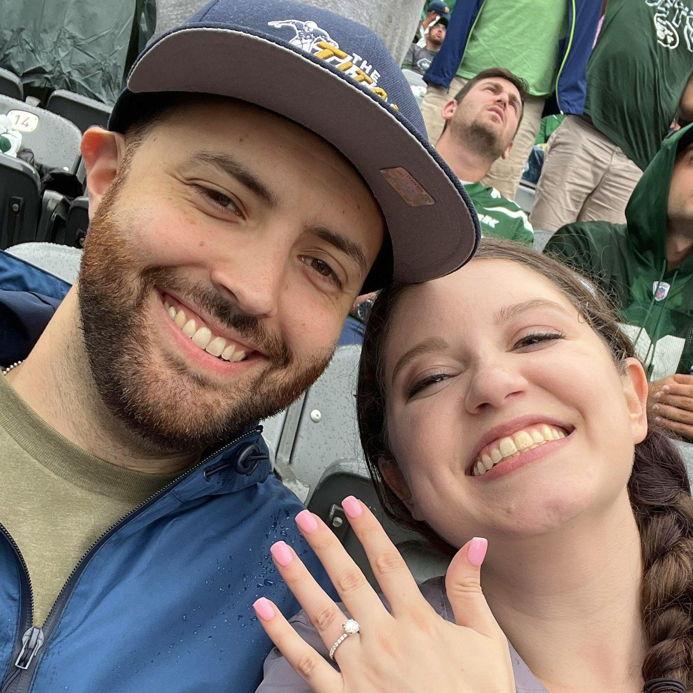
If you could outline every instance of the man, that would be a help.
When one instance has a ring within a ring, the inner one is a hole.
[[[549,143],[530,218],[535,228],[551,231],[574,221],[605,221],[624,224],[626,205],[642,173],[657,152],[675,117],[681,96],[693,64],[693,0],[608,0],[601,30],[589,61],[586,78],[586,97],[579,109],[561,108],[568,116]]]
[[[74,287],[0,252],[0,457],[3,477],[0,486],[0,656],[3,691],[254,691],[269,644],[251,613],[253,600],[268,595],[288,614],[297,608],[272,566],[267,550],[276,539],[289,541],[327,583],[292,523],[301,504],[272,476],[267,451],[255,422],[287,406],[326,366],[355,295],[394,280],[421,281],[458,268],[474,252],[478,227],[460,185],[423,139],[423,125],[405,79],[379,40],[364,27],[322,10],[285,1],[259,0],[251,4],[218,0],[178,29],[150,45],[137,59],[106,130],[91,128],[82,140],[91,218],[78,281]],[[304,50],[286,20],[314,25],[333,39]]]
[[[430,25],[424,36],[424,47],[417,44],[412,44],[409,49],[402,65],[403,68],[410,69],[422,75],[424,74],[429,67],[435,55],[439,50],[445,38],[447,23],[447,18],[440,17],[436,22]]]
[[[482,182],[495,161],[506,159],[512,150],[514,138],[522,120],[526,92],[521,80],[504,68],[491,68],[480,73],[468,81],[456,96],[445,105],[442,112],[445,123],[445,128],[436,146],[438,152],[462,181],[477,211],[483,235],[508,239],[531,245],[535,236],[526,215],[515,202],[506,198],[497,190]]]
[[[693,125],[689,125],[668,138],[643,175],[626,207],[626,225],[616,225],[605,222],[575,223],[562,228],[551,237],[544,250],[596,279],[601,287],[614,298],[628,333],[647,369],[651,381],[649,402],[650,412],[659,418],[659,422],[672,432],[693,440],[693,273]]]
[[[584,72],[596,31],[601,3],[594,0],[470,0],[457,4],[451,16],[445,41],[424,78],[429,85],[422,106],[429,138],[433,143],[439,138],[443,125],[441,110],[452,94],[460,90],[466,81],[478,73],[493,66],[502,66],[527,82],[529,95],[525,104],[525,114],[511,155],[506,159],[498,159],[485,178],[486,183],[496,188],[506,197],[513,199],[537,132],[547,99],[555,96],[558,103],[552,107],[565,112],[573,112],[584,99]]]

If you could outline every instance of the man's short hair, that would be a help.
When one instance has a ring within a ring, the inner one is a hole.
[[[526,81],[505,68],[499,67],[493,67],[481,71],[473,77],[469,79],[453,98],[459,104],[475,84],[484,79],[501,78],[507,80],[517,88],[524,111],[524,105],[528,95],[528,86]]]

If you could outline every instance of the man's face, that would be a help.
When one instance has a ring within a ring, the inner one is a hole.
[[[254,421],[284,408],[320,375],[330,358],[347,312],[380,248],[384,226],[374,198],[352,167],[324,141],[293,123],[261,109],[228,100],[193,103],[173,109],[145,135],[124,166],[121,153],[115,178],[106,188],[101,181],[109,167],[97,156],[89,165],[91,208],[96,208],[86,243],[78,288],[86,351],[99,393],[112,412],[160,450],[173,452],[211,446]],[[91,137],[118,138],[116,134],[101,132]]]
[[[494,159],[508,156],[522,113],[522,105],[518,88],[506,79],[493,77],[481,80],[473,85],[458,104],[454,99],[444,106],[443,114],[451,133],[457,140],[461,146],[471,147],[474,151],[486,155],[492,155]]]
[[[678,154],[673,170],[669,189],[668,206],[668,214],[669,222],[679,233],[684,232],[693,238],[693,142],[686,149]]]
[[[434,46],[439,48],[443,42],[445,38],[446,32],[446,26],[439,22],[432,27],[429,31],[428,36],[428,42]]]

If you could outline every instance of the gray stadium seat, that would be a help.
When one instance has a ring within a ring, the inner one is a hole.
[[[20,78],[14,73],[9,70],[0,67],[0,93],[15,99],[22,101],[24,100],[23,86]]]
[[[19,100],[0,94],[0,114],[11,114],[22,137],[22,147],[32,150],[36,162],[48,168],[74,172],[78,164],[81,133],[77,126],[57,114]]]
[[[520,182],[515,195],[515,201],[528,216],[533,208],[535,193],[535,186],[527,181],[523,181]]]
[[[539,252],[542,252],[549,239],[550,239],[554,232],[552,231],[548,231],[535,229],[534,234],[533,248]]]
[[[35,169],[24,161],[0,153],[0,250],[28,239],[34,240],[38,225],[41,209],[40,179]]]
[[[66,90],[59,89],[52,92],[48,99],[45,109],[63,117],[77,126],[82,133],[92,125],[96,125],[106,128],[111,110],[109,106],[97,100]]]

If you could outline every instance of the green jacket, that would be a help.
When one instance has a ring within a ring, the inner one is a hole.
[[[665,248],[669,186],[677,153],[693,141],[693,125],[689,125],[667,139],[646,170],[631,197],[626,209],[626,225],[620,225],[603,222],[586,222],[569,224],[560,229],[551,237],[544,250],[584,273],[592,276],[615,301],[624,324],[624,330],[633,340],[638,354],[647,368],[650,380],[657,380],[673,373],[690,373],[693,362],[693,253],[676,268],[667,267]]]

